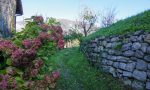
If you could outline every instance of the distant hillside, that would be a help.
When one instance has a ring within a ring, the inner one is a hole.
[[[100,36],[105,36],[119,34],[124,34],[128,32],[133,32],[137,30],[141,30],[150,31],[150,10],[148,10],[146,11],[131,17],[127,18],[123,20],[121,20],[108,27],[104,28],[102,28],[98,30],[94,33],[83,39],[83,42],[85,39],[85,41],[93,39]]]
[[[61,25],[63,29],[63,30],[67,32],[70,28],[71,27],[73,27],[76,23],[76,22],[71,20],[65,19],[57,19],[61,24]],[[26,24],[25,21],[17,21],[16,23],[16,27],[17,31],[21,31],[22,30],[21,27],[22,29],[25,25]]]
[[[76,23],[76,21],[74,21],[66,19],[57,19],[61,24],[61,28],[62,26],[63,30],[67,32],[72,26],[73,28]]]
[[[66,19],[57,19],[57,21],[61,23],[61,26],[64,32],[68,32],[70,28],[75,26],[77,23],[77,22],[72,20]],[[22,29],[23,27],[24,29],[25,23],[26,25],[25,21],[17,21],[16,24],[16,29],[17,31],[21,31]],[[96,26],[92,29],[95,30],[97,27]],[[82,31],[81,27],[80,29],[80,33]]]

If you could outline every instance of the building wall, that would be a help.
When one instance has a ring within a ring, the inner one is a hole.
[[[89,41],[85,41],[81,43],[81,49],[84,53],[88,59],[90,63],[99,69],[101,69],[106,72],[113,75],[115,77],[122,79],[125,85],[128,85],[132,87],[133,89],[134,90],[150,90],[150,33],[140,30],[133,33],[128,33],[124,35],[104,36],[98,37],[93,40]]]
[[[16,5],[16,0],[0,0],[0,36],[6,37],[10,37],[11,35],[11,31],[14,30],[15,23],[15,19]]]

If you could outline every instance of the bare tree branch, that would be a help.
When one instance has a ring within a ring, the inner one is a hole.
[[[111,9],[104,10],[106,11],[102,13],[104,14],[101,16],[102,22],[101,20],[102,27],[107,27],[114,23],[116,14],[116,9],[115,8],[111,8]]]

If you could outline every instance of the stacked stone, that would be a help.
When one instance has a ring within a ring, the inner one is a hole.
[[[118,35],[105,37],[103,36],[95,39],[88,42],[82,42],[81,45],[81,49],[87,57],[90,63],[95,66],[101,69],[103,69],[103,71],[110,73],[115,77],[122,79],[125,85],[130,85],[135,90],[146,89],[150,90],[150,33],[146,32],[142,31],[144,30],[140,30],[133,33],[128,33],[124,35]]]
[[[16,0],[0,0],[0,37],[3,37],[1,36],[6,37],[10,37],[11,35],[11,30],[13,30],[15,26],[15,20],[16,6]]]

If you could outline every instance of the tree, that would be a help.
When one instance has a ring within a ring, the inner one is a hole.
[[[115,22],[116,10],[115,8],[111,8],[111,9],[104,10],[103,14],[101,16],[101,26],[103,27],[107,27],[114,23]]]
[[[79,18],[80,16],[79,21],[79,28],[80,26],[83,30],[83,33],[85,37],[93,30],[91,29],[95,24],[95,23],[97,20],[97,16],[93,11],[88,8],[83,8],[85,9],[81,12]]]

